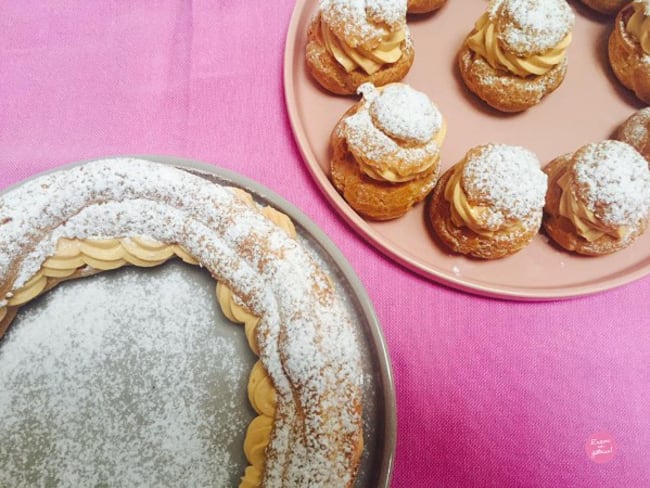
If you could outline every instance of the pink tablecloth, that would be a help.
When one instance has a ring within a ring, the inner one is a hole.
[[[281,69],[284,39],[294,1],[232,0],[134,0],[125,2],[5,0],[0,7],[0,188],[40,171],[76,160],[122,154],[166,154],[192,158],[235,170],[271,188],[306,212],[340,247],[367,288],[384,329],[394,367],[399,420],[394,487],[467,486],[520,486],[649,487],[650,479],[650,277],[625,287],[587,298],[555,303],[512,303],[467,295],[424,280],[383,258],[346,226],[322,197],[305,168],[293,140],[283,102]],[[589,460],[584,447],[590,435],[606,430],[616,443],[615,457],[606,464]]]

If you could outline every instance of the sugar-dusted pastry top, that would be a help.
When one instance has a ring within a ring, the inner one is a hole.
[[[492,0],[488,7],[488,15],[496,30],[496,37],[504,49],[519,56],[527,56],[544,53],[554,48],[569,35],[574,24],[575,17],[571,9],[565,0]]]
[[[417,91],[405,84],[395,83],[378,89],[369,83],[365,83],[358,90],[363,97],[354,113],[344,118],[339,127],[350,151],[364,173],[374,179],[393,182],[409,181],[425,172],[439,161],[440,149],[446,130],[445,122],[439,110],[424,93]]]
[[[559,207],[559,214],[569,219],[575,227],[578,234],[590,242],[597,240],[605,234],[624,240],[626,236],[634,234],[643,221],[650,217],[650,172],[647,161],[632,147],[625,143],[611,140],[586,145],[577,151],[566,166],[557,169],[557,173],[551,176],[552,181],[559,185],[562,191]]]
[[[277,407],[263,477],[264,486],[351,486],[357,469],[361,430],[361,376],[358,347],[348,314],[326,275],[303,247],[253,207],[237,192],[175,168],[137,159],[115,159],[94,162],[38,177],[2,195],[0,201],[0,307],[4,307],[13,296],[38,273],[61,239],[104,240],[135,237],[175,245],[194,258],[236,294],[249,311],[260,317],[257,332],[261,362],[271,378],[277,394]]]
[[[539,160],[532,152],[522,147],[497,144],[489,144],[471,149],[463,161],[456,165],[445,189],[445,199],[450,203],[451,221],[458,227],[466,226],[476,233],[489,238],[504,230],[512,231],[513,227],[522,226],[522,231],[539,224],[541,217],[547,185],[547,176],[541,171]]]

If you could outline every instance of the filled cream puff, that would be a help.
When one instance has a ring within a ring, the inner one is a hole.
[[[620,10],[616,18],[613,31],[610,36],[608,45],[609,61],[615,75],[624,86],[634,92],[638,98],[649,104],[650,102],[650,0],[635,0]]]
[[[446,123],[441,113],[426,95],[402,83],[394,83],[378,88],[371,84],[363,84],[359,90],[363,98],[348,110],[336,125],[331,136],[331,178],[334,185],[351,207],[364,217],[375,220],[385,220],[397,218],[403,215],[414,205],[424,199],[434,186],[439,174],[441,145],[446,133]]]
[[[631,145],[618,141],[609,140],[586,145],[574,153],[561,156],[544,168],[549,178],[549,185],[544,212],[544,227],[548,235],[563,248],[582,254],[597,255],[611,253],[627,247],[646,229],[650,215],[650,173],[647,162]]]
[[[471,33],[466,38],[458,56],[458,63],[462,78],[469,89],[492,107],[504,112],[516,112],[525,110],[539,103],[542,98],[558,88],[565,76],[567,69],[566,52],[572,38],[572,30],[575,19],[573,12],[565,0],[492,0],[484,14],[480,17]]]
[[[376,87],[401,80],[410,69],[414,58],[414,49],[406,22],[407,0],[321,0],[318,12],[309,26],[306,53],[307,66],[313,77],[326,89],[337,94],[354,94],[361,83],[372,82]]]
[[[539,231],[548,179],[540,167],[540,162],[532,152],[522,147],[497,144],[488,144],[472,148],[461,161],[445,172],[436,186],[428,207],[428,218],[432,229],[444,244],[455,252],[485,259],[501,258],[514,253],[525,247]]]

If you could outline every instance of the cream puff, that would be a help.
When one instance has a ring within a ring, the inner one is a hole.
[[[638,98],[649,104],[650,102],[650,0],[635,0],[620,10],[616,18],[614,28],[610,36],[608,45],[609,61],[615,75],[624,86],[634,92]]]
[[[378,88],[368,83],[358,88],[363,98],[348,110],[336,125],[331,136],[331,178],[334,185],[351,207],[362,216],[375,220],[385,220],[397,218],[403,215],[414,205],[423,200],[433,188],[439,175],[440,151],[446,132],[446,123],[439,110],[426,95],[403,83],[394,83]]]
[[[428,207],[428,218],[432,228],[443,243],[455,252],[485,259],[501,258],[519,251],[527,245],[539,231],[547,184],[547,176],[541,171],[539,159],[530,151],[522,147],[497,144],[488,144],[472,148],[462,160],[444,173],[436,186]]]
[[[436,10],[442,7],[446,2],[446,0],[408,0],[408,13],[415,14],[428,13]]]
[[[582,3],[595,10],[601,13],[608,15],[613,15],[617,13],[625,4],[629,3],[629,0],[582,0]]]
[[[549,185],[544,212],[544,227],[548,235],[563,248],[585,255],[600,255],[615,252],[628,246],[646,229],[650,215],[650,173],[647,162],[631,145],[618,141],[609,140],[586,145],[574,153],[561,156],[544,168],[549,178]]]
[[[571,41],[575,16],[565,0],[492,0],[484,14],[480,17],[471,33],[466,38],[458,56],[458,63],[462,78],[469,89],[492,107],[504,112],[517,112],[525,110],[539,103],[542,98],[558,88],[565,76],[567,69],[566,51]]]
[[[414,60],[414,49],[406,22],[407,0],[320,0],[318,13],[309,26],[306,53],[307,66],[313,77],[326,89],[336,94],[354,94],[361,83],[372,82],[376,87],[401,80],[408,72]]]
[[[635,148],[650,164],[650,106],[636,112],[627,119],[619,128],[616,135],[616,139],[629,144]]]

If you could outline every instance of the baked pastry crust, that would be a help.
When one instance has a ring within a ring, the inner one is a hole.
[[[331,53],[326,49],[320,28],[321,14],[318,14],[311,22],[308,31],[308,39],[306,47],[306,62],[310,73],[324,88],[336,94],[345,95],[354,94],[359,86],[369,81],[376,86],[381,86],[398,81],[404,78],[413,64],[415,54],[412,42],[407,27],[405,40],[401,44],[402,55],[398,61],[384,66],[375,73],[370,75],[358,69],[348,72],[339,64]]]
[[[542,98],[556,90],[562,82],[567,72],[568,63],[565,59],[545,74],[536,77],[522,78],[503,70],[493,68],[487,61],[464,45],[458,56],[458,65],[463,80],[469,89],[492,107],[503,112],[521,112],[539,103]]]
[[[446,189],[451,178],[458,165],[463,165],[470,155],[481,150],[482,145],[471,150],[463,161],[448,169],[440,178],[432,194],[427,207],[427,217],[431,228],[444,244],[454,252],[483,259],[498,259],[515,253],[527,246],[539,230],[541,223],[541,208],[539,212],[539,218],[530,219],[528,222],[520,221],[518,226],[511,226],[497,231],[491,236],[483,236],[466,226],[456,226],[452,220],[452,203],[445,198]]]
[[[613,15],[617,13],[621,8],[629,2],[629,0],[582,0],[582,3],[595,10],[601,13],[608,15]]]
[[[560,169],[572,163],[576,153],[569,153],[553,160],[543,169],[549,178],[549,182],[544,210],[543,226],[547,234],[558,244],[565,249],[585,255],[594,256],[612,253],[628,247],[632,242],[646,230],[648,223],[648,219],[643,219],[634,226],[631,233],[627,235],[625,239],[619,239],[607,234],[591,242],[579,235],[573,223],[566,217],[560,214],[560,203],[563,191],[558,184],[558,179],[561,173]]]
[[[622,123],[617,132],[615,138],[632,146],[643,156],[644,156],[650,165],[650,106],[636,112]]]
[[[646,56],[639,43],[635,41],[626,29],[627,22],[633,13],[632,3],[622,8],[616,17],[613,30],[610,36],[608,44],[608,51],[610,64],[614,73],[620,82],[627,88],[633,91],[637,97],[645,102],[650,104],[650,64],[646,60]]]
[[[447,0],[408,0],[408,13],[418,14],[431,12],[436,10],[440,8],[445,4]]]

